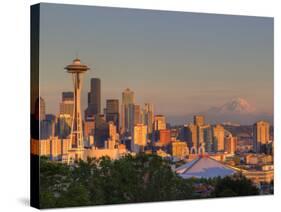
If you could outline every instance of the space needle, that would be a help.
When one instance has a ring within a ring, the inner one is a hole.
[[[74,59],[72,63],[68,65],[64,68],[67,72],[68,73],[72,74],[72,76],[74,87],[74,106],[73,113],[71,130],[69,147],[67,161],[69,163],[75,160],[83,159],[84,144],[83,139],[82,121],[81,110],[81,98],[82,78],[82,74],[86,72],[89,68],[88,66],[81,63],[80,59],[76,58],[77,59]]]

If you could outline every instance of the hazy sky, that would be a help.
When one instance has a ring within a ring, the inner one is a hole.
[[[273,19],[261,17],[231,16],[181,12],[175,12],[96,7],[90,6],[76,6],[52,4],[41,4],[40,35],[40,69],[41,95],[46,101],[48,113],[58,113],[61,97],[61,92],[73,89],[71,76],[62,69],[73,60],[77,54],[83,63],[87,64],[92,69],[84,75],[84,81],[82,93],[82,108],[85,109],[91,76],[101,78],[102,106],[106,105],[105,100],[111,98],[117,98],[121,100],[121,92],[128,87],[135,91],[136,103],[153,102],[156,112],[171,116],[183,115],[206,110],[212,106],[218,106],[236,97],[244,98],[260,111],[272,113],[273,107]]]

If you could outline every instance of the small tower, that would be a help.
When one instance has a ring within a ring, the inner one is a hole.
[[[69,65],[65,67],[68,73],[72,74],[72,76],[74,87],[74,106],[72,122],[70,138],[69,152],[68,153],[67,162],[70,163],[74,161],[75,160],[83,159],[83,153],[84,149],[83,138],[82,121],[81,108],[81,98],[82,78],[82,74],[88,70],[89,70],[89,67],[85,65],[81,64],[81,60],[77,58],[73,60],[72,64]]]

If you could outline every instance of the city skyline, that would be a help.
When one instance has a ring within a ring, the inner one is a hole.
[[[31,205],[40,208],[118,204],[237,196],[268,195],[274,194],[274,169],[275,131],[273,123],[273,18],[207,14],[118,8],[48,4],[44,3],[31,6],[31,109],[30,113],[31,185]]]
[[[198,115],[202,115],[207,116],[206,120],[212,124],[222,123],[231,124],[235,124],[250,125],[255,122],[261,120],[269,121],[270,124],[273,125],[273,114],[271,115],[265,113],[260,115],[260,117],[258,113],[249,114],[242,112],[241,114],[233,112],[233,114],[225,114],[226,118],[222,120],[214,115],[212,112],[213,109],[219,109],[219,107],[210,107],[209,111],[196,112],[196,110],[192,113],[191,113],[176,117],[174,115],[174,120],[170,118],[170,116],[164,113],[160,113],[156,110],[155,116],[162,115],[167,118],[167,123],[173,125],[182,125],[192,123],[194,116]],[[118,102],[118,107],[122,107],[122,96],[123,92],[130,88],[125,88],[121,94],[121,98],[104,98],[106,103],[101,109],[100,114],[106,115],[107,102],[114,100]],[[228,104],[237,104],[237,101],[245,101],[244,99],[238,98],[234,98],[229,102],[221,106],[223,107],[228,106],[232,106]],[[139,102],[134,102],[134,106],[139,106],[140,108],[145,109],[146,105],[149,104],[155,105],[153,102],[144,102],[143,104],[139,104]],[[52,113],[46,109],[45,109],[47,114],[58,115],[60,114],[61,101],[58,104],[58,113]],[[250,119],[245,122],[240,122],[235,119],[234,116],[238,116],[238,118],[245,117]],[[82,107],[82,113],[86,118],[87,103],[84,110]],[[71,91],[62,91],[60,96],[66,93],[73,92]],[[119,113],[122,114],[122,109],[118,109]],[[45,104],[43,108],[49,108]],[[208,112],[210,112],[209,118],[208,116]],[[179,117],[180,121],[176,120]],[[84,117],[83,120],[87,120]],[[42,96],[39,97],[44,99]],[[91,80],[94,78],[89,79]]]
[[[260,112],[265,112],[272,116],[273,106],[273,19],[269,18],[255,17],[170,12],[77,6],[41,4],[41,16],[42,34],[40,42],[40,70],[41,96],[46,100],[48,113],[58,114],[60,96],[63,91],[71,91],[72,87],[70,77],[66,76],[63,70],[64,65],[76,54],[92,69],[84,77],[84,83],[81,95],[83,112],[87,106],[87,93],[90,88],[90,78],[101,78],[101,111],[105,107],[106,99],[117,99],[121,102],[121,92],[128,87],[135,92],[137,104],[142,105],[147,102],[154,104],[156,114],[165,114],[169,122],[177,122],[176,117],[208,111],[212,107],[217,107],[224,104],[234,98],[239,97],[247,100]],[[84,15],[72,17],[73,12]],[[103,20],[107,25],[101,24],[97,20]],[[118,29],[113,25],[121,22]],[[46,16],[51,12],[52,16]],[[79,27],[77,31],[74,26]],[[186,117],[187,121],[192,121]]]

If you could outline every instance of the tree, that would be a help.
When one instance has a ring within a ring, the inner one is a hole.
[[[70,166],[69,165],[51,161],[46,158],[40,159],[40,206],[44,208],[78,206],[89,205],[112,204],[159,201],[179,200],[210,197],[208,193],[203,195],[195,191],[197,185],[203,185],[207,188],[214,188],[211,197],[240,196],[258,194],[258,189],[248,180],[241,176],[212,179],[183,179],[170,169],[171,165],[170,162],[156,155],[139,154],[135,156],[128,155],[117,160],[112,160],[106,156],[99,159],[90,158],[86,161],[79,161],[75,164]]]
[[[258,195],[259,191],[257,187],[248,179],[240,174],[237,175],[224,177],[225,178],[219,178],[215,179],[215,185],[213,193],[212,191],[212,196],[215,197],[224,197],[239,196]]]

